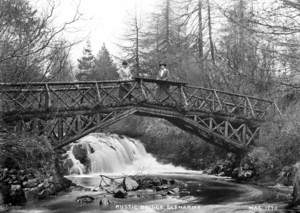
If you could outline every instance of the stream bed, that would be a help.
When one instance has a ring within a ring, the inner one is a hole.
[[[204,175],[200,173],[190,172],[192,173],[165,173],[154,175],[158,177],[172,178],[185,183],[184,187],[178,195],[169,195],[165,197],[159,197],[154,194],[146,199],[137,199],[134,192],[124,199],[113,198],[113,204],[108,207],[103,207],[99,206],[99,202],[106,192],[100,191],[88,191],[74,187],[70,192],[66,192],[44,201],[29,203],[24,207],[12,209],[10,212],[23,213],[59,213],[72,212],[76,213],[113,212],[117,213],[134,212],[138,213],[167,212],[190,213],[212,213],[247,212],[251,213],[262,212],[300,212],[300,209],[288,210],[284,210],[285,203],[275,202],[277,203],[268,202],[264,202],[266,192],[258,187],[244,184],[234,183],[229,179],[212,176]],[[93,188],[98,186],[99,182],[99,175],[79,175],[77,176],[69,176],[68,178],[78,185]],[[76,202],[76,197],[87,195],[94,197],[96,199],[91,203],[80,203]]]

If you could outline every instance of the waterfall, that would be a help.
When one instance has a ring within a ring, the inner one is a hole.
[[[170,164],[160,164],[151,154],[147,153],[143,145],[140,141],[127,137],[114,134],[92,133],[82,138],[76,143],[72,144],[70,149],[67,153],[67,158],[65,162],[67,168],[70,174],[95,174],[99,173],[112,174],[147,174],[152,173],[175,172],[183,172],[186,170],[181,167],[176,167]]]

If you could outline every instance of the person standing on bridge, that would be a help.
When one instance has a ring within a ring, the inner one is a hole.
[[[164,97],[168,95],[169,85],[165,82],[161,82],[169,80],[170,76],[169,77],[170,73],[169,70],[167,68],[167,64],[165,63],[160,63],[159,66],[159,70],[157,78],[157,80],[163,80],[159,82],[158,81],[158,86],[157,90],[156,95],[158,99],[159,100],[163,100]]]
[[[122,64],[121,68],[116,72],[119,74],[120,80],[124,81],[128,80],[132,80],[132,76],[133,77],[127,61],[123,61]]]
[[[159,69],[158,78],[156,79],[161,80],[169,80],[169,75],[170,73],[168,69],[167,70],[167,66],[166,63],[160,63],[159,65]]]
[[[123,61],[122,64],[122,66],[117,72],[119,75],[121,81],[127,81],[132,80],[133,76],[129,67],[127,61]],[[123,99],[130,90],[131,88],[131,84],[127,82],[123,82],[125,83],[121,83],[119,89],[119,98],[122,99]],[[129,94],[128,96],[130,100],[132,96]]]

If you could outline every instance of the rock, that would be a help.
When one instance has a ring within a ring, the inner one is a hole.
[[[29,188],[26,190],[25,190],[24,194],[25,192],[25,197],[27,201],[29,201],[34,200],[38,198],[38,195],[39,191],[37,187],[33,188]]]
[[[161,179],[162,186],[163,185],[167,185],[168,184],[168,180],[166,179]]]
[[[4,204],[8,204],[11,203],[10,190],[10,186],[6,183],[2,182],[2,184],[0,181],[0,193],[2,197],[3,201]]]
[[[126,198],[127,197],[127,193],[123,188],[119,188],[115,190],[113,196],[116,198]]]
[[[11,203],[14,205],[23,205],[26,201],[25,193],[24,192],[21,185],[11,185],[10,189],[10,193]]]
[[[162,186],[157,186],[156,189],[156,191],[160,191],[168,189],[170,187],[167,185],[160,185]]]
[[[30,179],[27,181],[23,183],[23,186],[26,188],[31,188],[36,187],[39,183],[37,179],[35,177],[34,179]]]
[[[12,169],[8,171],[10,172],[8,173],[13,174],[17,174],[17,170],[16,169]]]
[[[163,191],[159,193],[164,197],[167,196],[167,192],[165,191]]]
[[[180,191],[180,195],[183,196],[187,196],[191,194],[191,192],[186,190],[182,191]]]
[[[50,196],[51,195],[55,195],[56,193],[55,185],[52,183],[50,183],[48,188]]]
[[[26,175],[25,170],[19,170],[18,175],[25,175],[25,173]]]
[[[135,190],[139,187],[139,185],[136,181],[129,177],[125,177],[123,181],[123,186],[126,191],[130,191]]]
[[[178,194],[179,192],[179,188],[174,188],[168,191],[169,196],[170,195]]]
[[[97,191],[100,191],[100,187],[95,187],[90,190],[95,192]]]
[[[157,186],[162,185],[161,180],[159,178],[155,178],[152,180],[152,184],[155,186]]]
[[[70,170],[73,166],[73,161],[70,159],[66,159],[63,164],[63,169],[66,171],[70,171]]]
[[[84,165],[87,167],[85,168],[90,168],[90,161],[88,155],[88,151],[86,146],[82,144],[77,144],[73,146],[73,153],[74,157],[78,160]]]
[[[41,184],[37,184],[39,185],[37,186],[40,191],[44,189],[45,187],[44,188],[44,183],[39,183]]]
[[[169,181],[171,185],[173,185],[177,182],[173,179],[172,179]]]
[[[155,194],[154,197],[156,199],[162,199],[163,196],[160,194]]]
[[[76,202],[81,203],[79,204],[87,203],[91,203],[96,199],[92,197],[87,195],[83,195],[85,196],[81,196],[76,198]]]
[[[154,192],[154,190],[152,189],[148,189],[144,190],[144,193],[149,194],[155,193]]]
[[[289,166],[284,166],[281,171],[278,178],[277,178],[276,182],[277,182],[286,186],[289,186],[293,184],[293,180],[294,176],[293,168]]]
[[[112,204],[112,203],[108,198],[104,196],[101,200],[100,198],[99,205],[102,206],[108,206]]]
[[[50,194],[48,190],[46,189],[41,190],[38,194],[37,193],[38,199],[43,199],[47,198]]]
[[[221,172],[217,175],[220,176],[226,176],[225,172]]]
[[[211,168],[208,169],[204,172],[210,175],[214,174],[213,173],[213,169]]]
[[[50,184],[48,180],[49,179],[45,179],[43,183],[43,187],[45,188],[49,188]]]
[[[232,175],[230,175],[234,178],[237,178],[239,173],[239,168],[235,168],[232,172]]]
[[[1,207],[4,203],[4,194],[3,196],[2,191],[0,191],[0,205]]]

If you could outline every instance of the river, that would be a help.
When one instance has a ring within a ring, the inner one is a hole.
[[[150,213],[155,212],[201,213],[242,212],[294,212],[283,210],[284,203],[268,203],[263,200],[265,192],[258,187],[244,184],[234,183],[231,179],[205,175],[200,171],[193,171],[187,170],[181,167],[176,167],[170,164],[165,165],[160,163],[150,154],[146,152],[141,142],[130,138],[107,134],[93,133],[83,138],[67,152],[67,160],[70,174],[67,177],[75,183],[86,188],[96,188],[99,184],[99,174],[103,174],[113,176],[137,175],[161,177],[174,179],[184,183],[179,194],[162,197],[153,194],[146,199],[142,200],[136,198],[136,192],[130,193],[127,199],[114,199],[114,204],[108,208],[99,206],[99,201],[104,195],[104,191],[86,191],[75,187],[69,192],[62,193],[55,197],[43,201],[28,203],[25,207],[12,209],[11,212],[22,213],[58,213],[73,212],[77,213],[100,212],[102,211],[119,213],[124,212]],[[83,195],[89,195],[95,198],[94,202],[86,204],[76,202],[76,198]]]

